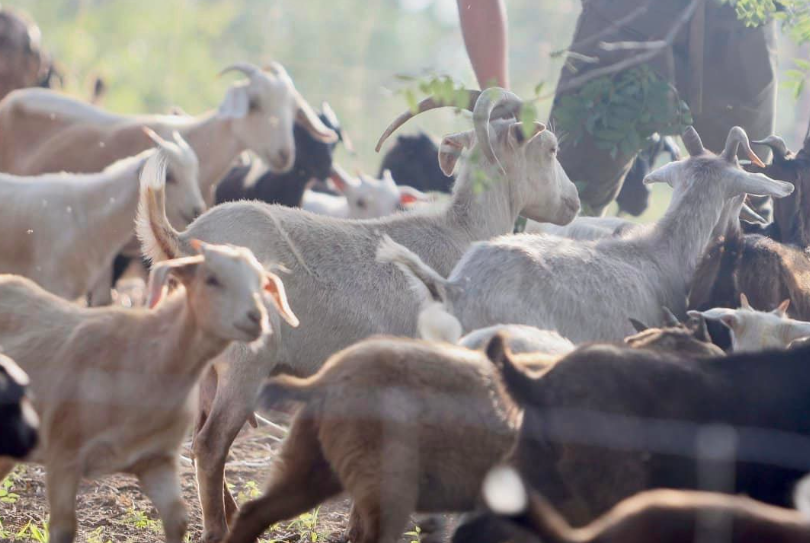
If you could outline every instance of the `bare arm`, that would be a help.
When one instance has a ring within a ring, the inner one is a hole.
[[[463,37],[470,60],[480,86],[483,88],[494,81],[499,86],[509,89],[507,51],[507,17],[503,0],[457,0]]]

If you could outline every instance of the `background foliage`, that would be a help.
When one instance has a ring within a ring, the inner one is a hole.
[[[444,75],[471,87],[474,82],[458,27],[455,0],[342,0],[336,3],[319,0],[12,0],[5,3],[29,12],[42,28],[43,44],[68,71],[67,91],[78,96],[88,97],[93,77],[103,75],[110,89],[104,106],[118,112],[165,112],[174,104],[193,114],[217,106],[231,78],[216,79],[215,74],[228,63],[247,59],[258,64],[273,59],[284,63],[305,96],[315,105],[328,99],[353,137],[359,155],[338,157],[347,168],[358,166],[375,173],[379,160],[372,148],[387,122],[408,105],[397,92],[414,85],[396,78],[398,74],[423,78],[428,74]],[[564,58],[551,58],[551,52],[569,46],[581,0],[506,0],[510,21],[510,70],[516,93],[526,97],[536,96],[538,82],[546,82],[544,93],[552,90]],[[737,9],[752,19],[773,14],[777,8],[791,8],[776,15],[781,18],[798,17],[799,23],[790,23],[784,34],[808,38],[810,24],[806,24],[808,0],[723,0],[734,2]],[[802,138],[810,115],[810,95],[798,88],[798,102],[792,98],[795,88],[784,88],[779,107],[779,131],[793,147]],[[800,79],[801,67],[794,59],[810,59],[810,51],[785,38],[780,48],[781,82]],[[464,118],[447,111],[431,113],[415,123],[438,135],[470,126]],[[529,114],[545,120],[551,101],[543,101]]]

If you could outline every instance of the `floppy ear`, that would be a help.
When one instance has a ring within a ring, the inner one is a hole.
[[[704,312],[692,311],[688,312],[689,317],[696,317],[701,316],[708,320],[712,320],[719,321],[730,329],[734,329],[738,327],[740,323],[740,318],[737,314],[737,310],[726,308],[715,308]]]
[[[223,101],[220,105],[218,111],[218,116],[225,119],[235,119],[244,118],[247,114],[249,110],[249,105],[250,101],[247,88],[247,84],[234,84],[229,88]]]
[[[420,201],[427,200],[427,195],[421,191],[412,187],[403,185],[404,186],[397,186],[400,194],[400,205],[408,205]]]
[[[679,172],[677,171],[683,167],[683,162],[670,162],[654,170],[646,175],[643,180],[644,185],[648,185],[658,183],[665,183],[672,186],[672,181]]]
[[[265,287],[265,291],[269,294],[272,301],[276,309],[281,316],[290,326],[295,327],[299,326],[299,320],[292,311],[288,303],[283,283],[278,276],[270,272],[266,272],[266,277],[268,281]]]
[[[174,274],[182,280],[187,280],[194,275],[198,266],[205,260],[202,256],[192,256],[161,262],[155,265],[150,272],[147,291],[148,293],[147,304],[150,309],[154,308],[164,296],[170,274]]]
[[[517,122],[509,126],[508,133],[508,143],[514,148],[527,144],[544,131],[545,131],[546,127],[543,123],[535,121],[532,126],[528,131],[523,122]]]
[[[440,167],[443,173],[448,177],[452,176],[454,168],[463,149],[472,147],[475,141],[475,136],[473,131],[468,131],[460,133],[448,135],[443,138],[440,145],[438,154]]]
[[[782,198],[792,194],[796,187],[791,183],[772,179],[761,173],[751,173],[740,170],[736,172],[736,180],[740,191],[757,196],[770,196],[776,198]]]

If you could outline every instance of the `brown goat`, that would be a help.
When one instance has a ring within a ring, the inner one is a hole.
[[[707,326],[706,320],[701,317],[692,317],[685,323],[681,323],[668,309],[664,308],[668,316],[667,328],[650,328],[643,323],[631,318],[631,322],[638,333],[625,339],[625,344],[634,349],[643,349],[702,357],[723,356],[723,350],[713,344]]]
[[[396,542],[401,535],[411,513],[472,510],[477,501],[482,480],[490,468],[506,456],[513,448],[521,415],[504,391],[496,370],[483,353],[461,347],[400,338],[378,337],[363,341],[332,356],[318,373],[305,379],[285,375],[269,380],[261,395],[265,400],[293,399],[307,402],[296,418],[278,458],[273,462],[271,479],[263,496],[243,506],[229,535],[228,542],[253,542],[271,524],[298,515],[346,489],[355,502],[350,539],[357,543]]]
[[[526,490],[517,474],[507,468],[497,468],[487,476],[484,488],[484,497],[491,509],[496,513],[501,533],[508,534],[510,540],[520,541],[524,539],[546,543],[680,543],[700,541],[722,541],[726,543],[804,543],[810,540],[810,521],[797,511],[768,505],[745,497],[693,491],[655,490],[640,493],[621,502],[604,515],[583,528],[572,528],[550,503],[536,492]],[[530,533],[532,537],[522,538],[515,531],[516,526]],[[485,538],[473,537],[477,541],[496,542]]]

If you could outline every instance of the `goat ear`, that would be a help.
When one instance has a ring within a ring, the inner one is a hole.
[[[147,304],[150,309],[155,307],[164,296],[168,285],[168,280],[171,274],[177,275],[182,280],[186,281],[193,276],[197,268],[204,260],[202,256],[196,256],[192,257],[187,257],[161,262],[155,265],[150,272],[147,290],[148,294],[147,299]]]
[[[678,170],[683,167],[683,162],[670,162],[654,170],[646,175],[643,180],[644,185],[648,185],[658,183],[665,183],[671,186],[673,185],[673,179],[679,174]]]
[[[794,185],[788,182],[775,180],[761,173],[749,173],[739,169],[736,173],[737,190],[751,195],[760,196],[770,196],[774,198],[781,198],[791,195],[795,189]]]
[[[690,312],[690,316],[695,313],[709,320],[719,321],[730,329],[738,328],[740,323],[740,318],[736,310],[727,308],[715,308],[710,310],[702,312]]]
[[[415,203],[419,201],[426,200],[427,198],[426,194],[419,190],[409,186],[398,186],[400,197],[400,205],[407,205]]]
[[[149,127],[143,126],[142,129],[143,133],[154,143],[159,147],[164,149],[168,147],[168,143],[162,137]]]
[[[746,294],[744,293],[740,293],[740,308],[747,310],[753,310],[753,309]]]
[[[30,382],[29,377],[12,359],[7,356],[0,354],[0,371],[4,372],[14,381],[21,386],[28,386]]]
[[[220,105],[218,111],[218,116],[225,119],[239,119],[247,116],[249,109],[250,100],[248,92],[247,84],[243,83],[238,83],[233,85],[229,88],[223,101]]]
[[[443,138],[440,145],[438,154],[440,167],[443,173],[448,177],[452,176],[454,168],[463,149],[472,147],[475,141],[474,132],[470,131],[448,135]]]
[[[338,164],[333,164],[329,178],[335,186],[335,187],[339,192],[344,193],[351,187],[356,187],[357,185],[356,181],[342,168]]]
[[[315,139],[323,143],[335,143],[338,139],[337,133],[322,122],[314,110],[298,92],[294,91],[295,98],[298,108],[296,115],[296,122],[302,127]]]
[[[515,148],[527,144],[546,129],[545,124],[538,122],[534,122],[532,127],[529,129],[521,122],[517,122],[509,126],[508,133],[508,141],[511,147]]]
[[[639,333],[643,332],[649,329],[649,327],[645,324],[638,320],[633,318],[629,318],[629,320],[634,329]]]
[[[787,316],[787,312],[791,303],[790,299],[785,299],[774,311],[775,314],[783,318]]]
[[[299,320],[292,311],[289,305],[283,283],[278,276],[270,272],[266,272],[267,283],[264,290],[268,293],[273,304],[280,315],[290,326],[295,327],[299,326]]]

